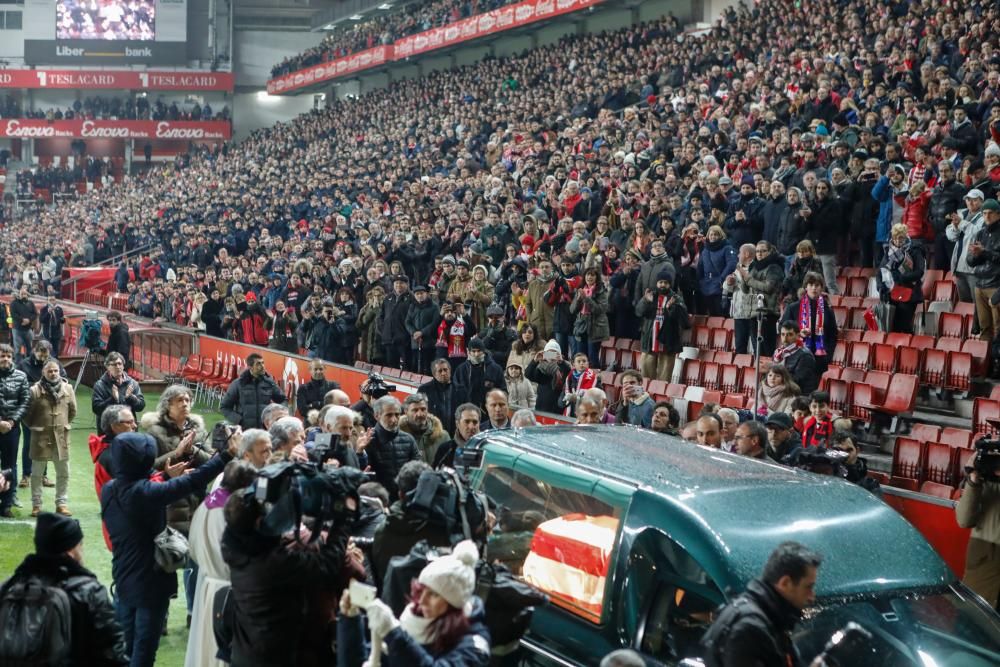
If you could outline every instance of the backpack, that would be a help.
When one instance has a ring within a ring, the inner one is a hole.
[[[23,580],[9,580],[0,590],[0,662],[5,665],[20,667],[39,666],[51,667],[64,664],[70,657],[72,643],[71,630],[72,615],[69,597],[63,588],[49,583],[40,577],[33,576]]]
[[[765,627],[770,627],[770,622],[763,614],[745,595],[741,595],[718,611],[716,619],[700,641],[700,646],[705,667],[723,667],[725,663],[725,648],[730,634],[737,621],[748,616],[757,616]]]
[[[416,487],[406,495],[404,503],[408,514],[445,529],[453,545],[464,539],[470,539],[480,542],[485,536],[485,528],[488,509],[485,497],[467,490],[455,471],[424,471],[420,476]]]

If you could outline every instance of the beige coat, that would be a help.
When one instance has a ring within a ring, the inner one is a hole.
[[[974,591],[988,601],[991,606],[996,605],[1000,596],[1000,482],[995,481],[985,482],[981,480],[979,484],[966,483],[963,494],[956,507],[957,524],[964,528],[972,528],[971,538],[968,546],[965,575],[963,581]]]
[[[43,387],[41,382],[35,383],[30,389],[30,405],[23,422],[31,431],[30,455],[32,460],[67,460],[69,456],[70,432],[72,422],[76,416],[77,406],[75,394],[71,384],[63,379],[58,396],[54,399]]]

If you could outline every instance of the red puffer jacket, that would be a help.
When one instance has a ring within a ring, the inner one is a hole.
[[[929,220],[930,204],[932,192],[929,188],[916,197],[907,197],[902,219],[907,228],[908,236],[914,240],[921,240],[927,242],[934,240],[934,232]]]

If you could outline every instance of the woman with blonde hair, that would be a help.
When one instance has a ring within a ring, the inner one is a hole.
[[[922,288],[926,262],[923,244],[911,242],[906,223],[893,224],[890,234],[890,241],[885,246],[885,251],[879,270],[876,274],[880,297],[883,303],[892,304],[894,309],[890,330],[896,333],[913,333],[913,320],[917,305],[923,301]]]
[[[806,276],[811,273],[823,274],[822,265],[816,254],[815,248],[810,240],[801,240],[795,248],[795,256],[788,270],[783,284],[782,297],[783,301],[797,298]]]

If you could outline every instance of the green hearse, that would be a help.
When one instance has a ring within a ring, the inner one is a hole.
[[[519,430],[487,431],[470,443],[469,449],[482,449],[481,464],[470,471],[473,485],[498,503],[498,529],[490,540],[489,557],[507,563],[521,578],[549,593],[552,603],[538,610],[522,643],[526,665],[595,665],[609,651],[627,646],[640,651],[651,665],[671,665],[698,655],[697,643],[719,605],[740,592],[760,571],[771,549],[784,540],[797,540],[825,555],[817,586],[817,606],[809,611],[795,638],[803,657],[811,660],[835,632],[853,620],[873,634],[872,646],[850,664],[862,666],[981,667],[1000,665],[1000,617],[960,582],[911,524],[869,492],[844,481],[732,455],[640,429],[618,426],[548,426]]]

